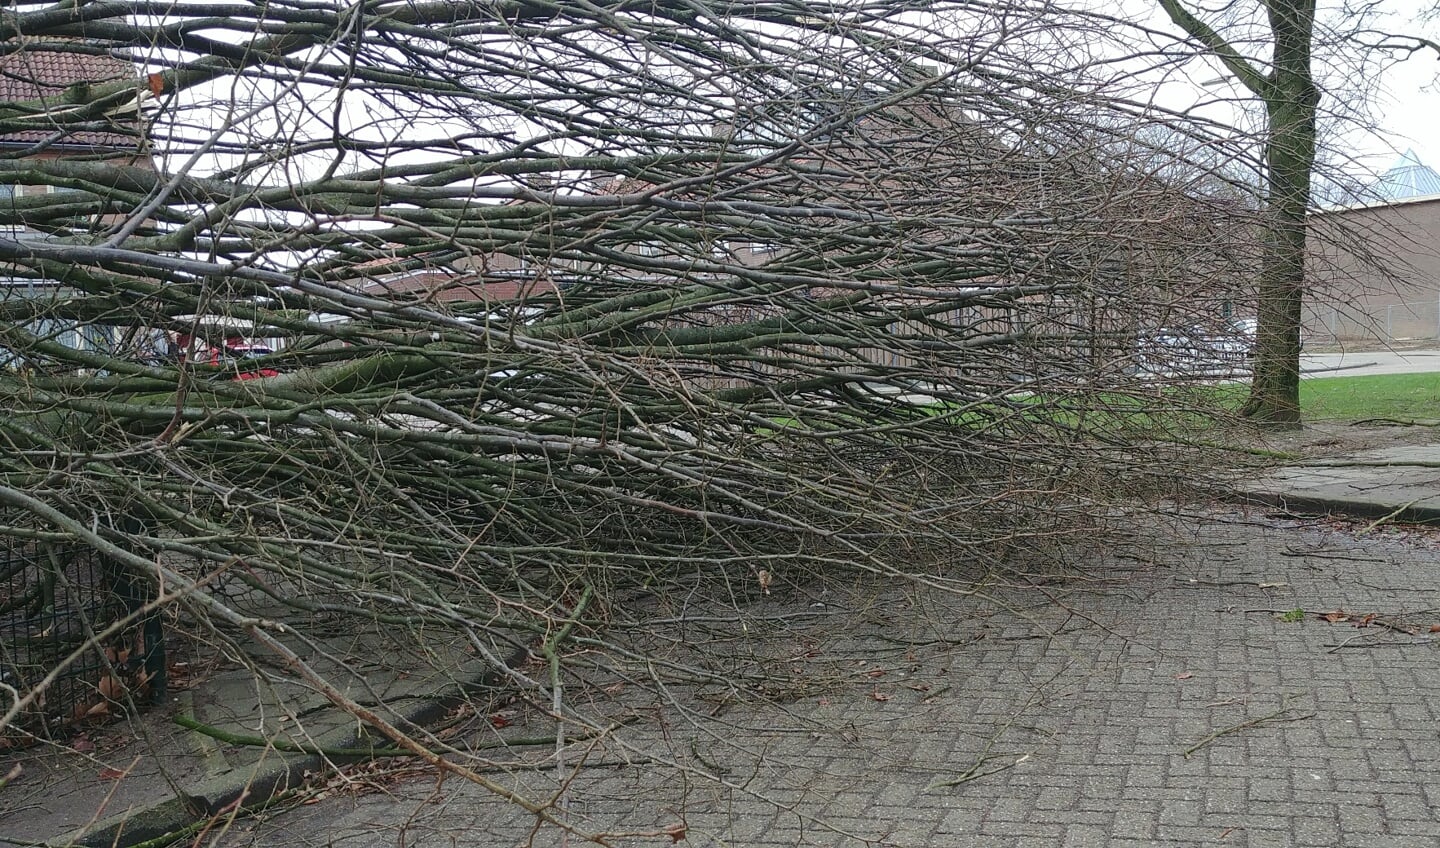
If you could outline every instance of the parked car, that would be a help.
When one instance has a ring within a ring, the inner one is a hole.
[[[1258,327],[1258,320],[1254,318],[1232,318],[1227,320],[1220,337],[1229,345],[1247,358],[1253,356],[1255,350]]]
[[[271,356],[275,352],[267,345],[228,340],[222,347],[212,347],[197,359],[219,366],[233,366],[238,373],[234,380],[248,380],[278,376],[281,372],[273,367],[267,366],[245,371],[245,362]]]
[[[1140,372],[1160,376],[1195,376],[1221,378],[1238,377],[1248,372],[1255,343],[1253,318],[1227,321],[1218,331],[1197,327],[1163,327],[1141,335],[1137,345],[1137,365]]]

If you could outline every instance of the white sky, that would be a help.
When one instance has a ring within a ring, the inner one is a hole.
[[[1377,170],[1383,170],[1393,162],[1397,151],[1402,152],[1408,147],[1413,148],[1425,164],[1440,170],[1440,85],[1436,82],[1440,73],[1440,61],[1433,55],[1418,54],[1407,61],[1391,69],[1384,81],[1390,96],[1382,96],[1374,107],[1393,149],[1388,149],[1377,140],[1373,143],[1374,151],[1366,145],[1360,149],[1369,156]]]
[[[1405,61],[1394,61],[1404,54],[1364,51],[1348,41],[1339,47],[1317,45],[1313,68],[1327,98],[1321,105],[1322,114],[1364,113],[1362,121],[1346,120],[1338,134],[1335,121],[1321,122],[1321,159],[1324,172],[1336,166],[1356,182],[1365,185],[1396,162],[1402,152],[1412,148],[1423,162],[1440,172],[1440,55],[1429,49],[1416,51]],[[1155,67],[1160,81],[1148,96],[1157,105],[1239,128],[1244,135],[1257,134],[1262,125],[1259,104],[1215,58],[1192,55],[1189,60]],[[1427,21],[1426,10],[1440,10],[1440,0],[1320,0],[1318,37],[1322,42],[1337,29],[1352,34],[1358,19],[1367,31],[1365,42],[1381,41],[1381,33],[1425,37],[1440,43],[1440,11]],[[1248,58],[1262,67],[1269,54],[1268,27],[1264,23],[1261,0],[1182,0],[1183,4],[1234,42]],[[1180,32],[1155,0],[1118,0],[1124,18],[1172,36]],[[1117,0],[1071,0],[1103,15]],[[1363,58],[1370,67],[1363,74],[1354,67]],[[1382,74],[1378,70],[1387,55],[1391,61]],[[1373,122],[1368,129],[1361,128],[1365,120]]]
[[[1369,109],[1380,124],[1378,133],[1350,132],[1335,146],[1356,161],[1345,169],[1357,177],[1365,170],[1377,173],[1388,168],[1402,151],[1412,147],[1424,162],[1440,171],[1440,62],[1432,52],[1417,52],[1412,58],[1389,69],[1380,82]],[[1223,76],[1219,64],[1211,61],[1167,77],[1167,83],[1151,97],[1183,111],[1198,99],[1211,100],[1234,95],[1233,82],[1228,95],[1225,84],[1209,84],[1197,91],[1196,82],[1206,77]],[[1440,0],[1378,0],[1385,16],[1376,23],[1391,32],[1424,34],[1440,41],[1440,22],[1419,22],[1419,13]],[[1158,29],[1173,31],[1173,27],[1159,10],[1155,0],[1121,0],[1121,7],[1139,11],[1141,18],[1148,17]],[[1241,117],[1238,110],[1218,104],[1199,111],[1216,120],[1255,124]],[[1334,6],[1347,0],[1320,0],[1322,6]],[[1188,0],[1191,7],[1207,5],[1193,0]],[[269,115],[260,117],[261,122],[278,119]],[[1092,0],[1106,6],[1115,0]],[[1324,68],[1316,68],[1323,77]]]
[[[1377,124],[1374,133],[1352,132],[1336,145],[1338,154],[1352,156],[1355,162],[1345,170],[1356,173],[1368,170],[1378,173],[1387,169],[1408,149],[1412,149],[1425,164],[1440,170],[1440,57],[1432,49],[1414,52],[1409,58],[1391,65],[1374,83],[1369,109]],[[1382,12],[1371,24],[1389,33],[1420,36],[1440,41],[1440,20],[1425,20],[1424,11],[1437,6],[1436,0],[1382,0],[1372,7]],[[1323,74],[1323,68],[1317,67],[1317,73]]]

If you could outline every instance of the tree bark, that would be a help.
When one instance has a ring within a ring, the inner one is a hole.
[[[1269,131],[1266,147],[1268,221],[1258,295],[1257,345],[1251,394],[1241,413],[1256,422],[1280,426],[1300,425],[1299,392],[1300,323],[1305,285],[1305,264],[1310,177],[1316,154],[1316,112],[1319,99],[1311,68],[1315,0],[1288,0],[1269,4],[1268,9],[1274,40],[1272,83],[1265,101]]]

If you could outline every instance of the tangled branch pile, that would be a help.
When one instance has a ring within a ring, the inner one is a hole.
[[[1244,312],[1254,252],[1247,190],[1209,126],[1128,100],[1131,65],[1089,54],[1108,24],[1043,5],[751,3],[372,2],[338,5],[283,1],[260,4],[85,3],[5,13],[3,74],[22,79],[59,55],[120,69],[105,79],[69,82],[0,107],[1,183],[16,189],[0,211],[10,296],[4,299],[0,490],[15,537],[80,539],[143,573],[185,617],[293,649],[274,628],[323,616],[461,634],[498,660],[505,644],[532,645],[571,614],[578,595],[699,577],[768,586],[834,573],[931,574],[1100,521],[1099,493],[1153,476],[1194,379],[1217,375],[1154,359],[1156,340],[1182,326],[1199,338],[1231,308]]]

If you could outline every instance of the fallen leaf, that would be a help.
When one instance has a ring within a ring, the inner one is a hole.
[[[1188,680],[1193,678],[1193,673],[1188,672],[1185,672],[1175,675],[1175,679],[1180,680]]]
[[[158,96],[163,93],[165,84],[165,79],[163,74],[157,73],[150,73],[147,77],[148,86],[153,96]]]
[[[1431,625],[1428,631],[1430,633],[1440,633],[1440,624]]]
[[[1328,622],[1333,623],[1343,622],[1349,620],[1350,616],[1342,610],[1338,609],[1337,610],[1323,614],[1322,618]]]
[[[123,778],[126,773],[122,770],[111,767],[103,768],[99,773],[99,778],[106,780],[117,780]]]
[[[497,712],[489,716],[489,721],[493,727],[498,729],[510,726],[513,722],[513,716],[502,712]]]
[[[688,827],[685,823],[681,822],[669,826],[664,829],[664,833],[671,838],[673,844],[685,839],[688,831]]]
[[[85,736],[79,736],[74,739],[71,745],[72,749],[78,752],[84,753],[93,752],[96,747],[94,742]]]
[[[1358,628],[1364,628],[1369,626],[1376,618],[1376,614],[1372,613],[1363,617],[1363,618],[1356,622],[1354,626]]]
[[[883,676],[887,673],[887,670],[882,668],[878,668],[866,672],[866,675],[871,678],[877,678]]]
[[[101,679],[97,687],[101,696],[110,700],[119,700],[123,697],[125,689],[125,684],[115,676],[107,675]]]
[[[878,702],[885,702],[891,699],[891,695],[877,691],[872,691],[871,695],[872,699]]]

